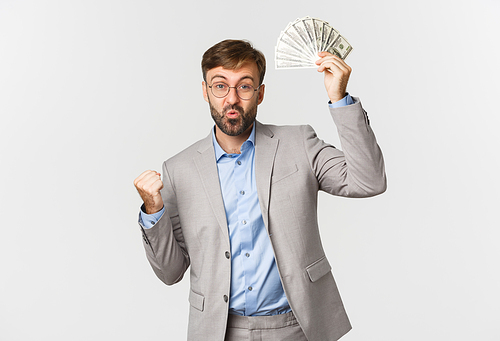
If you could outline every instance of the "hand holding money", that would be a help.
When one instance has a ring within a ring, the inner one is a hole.
[[[342,99],[345,95],[348,81],[352,70],[350,66],[346,64],[344,60],[328,52],[321,52],[317,54],[320,58],[315,62],[318,66],[317,72],[324,72],[324,81],[325,87],[331,102],[334,103]]]
[[[275,68],[280,69],[303,68],[318,67],[318,72],[324,72],[324,82],[329,97],[332,104],[345,97],[346,89],[351,69],[344,61],[352,50],[352,47],[342,35],[327,22],[320,19],[312,18],[307,16],[289,23],[285,29],[279,36],[275,50]]]

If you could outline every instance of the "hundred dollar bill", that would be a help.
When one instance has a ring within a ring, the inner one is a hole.
[[[309,53],[312,57],[316,55],[315,49],[313,43],[314,42],[310,40],[305,26],[304,25],[303,21],[299,20],[291,25],[291,29],[290,27],[289,31],[293,28],[301,39],[304,44],[307,48]]]
[[[324,23],[322,20],[313,18],[313,24],[315,36],[316,40],[315,39],[316,47],[317,51],[320,52],[324,50],[322,50],[323,40],[323,33]]]
[[[337,56],[337,57],[342,58],[341,54],[332,46],[330,46],[326,48],[325,51]]]
[[[310,56],[305,53],[304,54],[304,50],[294,44],[294,41],[282,32],[282,36],[278,40],[277,44],[275,48],[275,56],[278,55],[283,54],[306,60],[310,60]]]
[[[281,35],[281,40],[283,40],[287,45],[295,47],[301,51],[302,53],[310,58],[313,56],[306,44],[302,41],[302,39],[297,32],[293,26],[290,26],[284,31],[282,37]]]
[[[317,65],[311,66],[313,65],[309,65],[303,64],[287,61],[280,60],[276,60],[275,63],[276,70],[277,69],[291,69],[308,68],[317,67]]]
[[[293,50],[289,51],[281,49],[276,49],[275,54],[275,59],[278,58],[291,58],[297,60],[304,61],[302,62],[307,63],[311,62],[311,59],[307,57],[305,57],[299,54],[295,53],[295,51]]]
[[[340,35],[339,32],[330,26],[328,25],[325,29],[325,36],[323,48],[324,51],[327,51],[330,46],[333,45],[333,44],[339,36]]]
[[[352,51],[352,47],[351,46],[344,37],[340,35],[331,47],[337,52],[340,58],[345,59],[350,52]]]
[[[313,19],[309,17],[305,17],[307,18],[302,19],[302,22],[306,32],[308,36],[308,41],[313,49],[314,53],[316,56],[318,52],[317,48],[315,32],[314,27]]]
[[[282,56],[277,56],[275,59],[275,61],[279,61],[288,62],[294,63],[306,66],[314,66],[318,67],[311,61],[305,61],[301,59],[297,59],[293,57],[284,55],[280,55]]]

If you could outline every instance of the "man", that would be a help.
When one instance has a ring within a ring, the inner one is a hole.
[[[206,50],[202,60],[203,81],[202,86],[204,99],[208,102],[215,125],[208,136],[163,163],[163,182],[157,171],[145,171],[133,182],[144,202],[139,218],[148,259],[158,277],[168,285],[179,282],[190,265],[190,304],[188,340],[305,340],[314,341],[337,340],[351,328],[321,243],[317,223],[317,192],[321,190],[336,195],[352,197],[369,197],[384,192],[386,187],[383,159],[366,115],[358,99],[348,96],[346,89],[351,69],[343,60],[326,52],[319,53],[318,71],[324,73],[324,82],[330,101],[330,111],[337,126],[344,153],[318,139],[311,126],[270,126],[256,121],[257,107],[264,99],[265,57],[246,41],[225,40]]]

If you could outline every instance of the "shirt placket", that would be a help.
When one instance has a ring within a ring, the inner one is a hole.
[[[251,192],[251,182],[249,168],[250,166],[248,149],[236,159],[234,164],[235,186],[237,193],[237,202],[238,222],[241,234],[241,259],[243,266],[243,278],[245,285],[245,311],[255,311],[257,303],[256,301],[257,295],[254,285],[255,277],[255,267],[252,260],[253,244],[253,221],[251,221],[250,213],[249,209],[250,205],[249,201]]]

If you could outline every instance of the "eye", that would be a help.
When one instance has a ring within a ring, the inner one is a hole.
[[[213,88],[217,90],[223,90],[227,89],[228,85],[224,83],[217,83],[213,85]]]
[[[243,84],[244,85],[240,85],[239,88],[240,89],[244,91],[249,91],[253,90],[253,87],[251,85]]]

